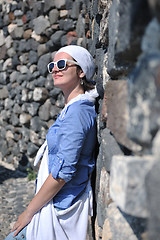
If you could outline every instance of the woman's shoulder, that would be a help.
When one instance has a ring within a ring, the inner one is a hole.
[[[72,121],[77,121],[88,122],[93,121],[96,117],[95,107],[93,103],[87,100],[82,100],[75,102],[69,106],[65,117],[71,119],[72,117]]]
[[[59,119],[63,121],[64,120],[69,118],[73,120],[73,118],[77,119],[78,118],[83,118],[89,117],[94,118],[96,115],[94,103],[91,102],[87,100],[78,100],[69,105],[63,109],[59,117]]]
[[[87,100],[80,100],[78,101],[77,101],[68,106],[68,112],[72,112],[73,111],[77,113],[82,113],[83,110],[83,112],[86,111],[93,109],[93,110],[95,109],[94,105],[95,104]]]

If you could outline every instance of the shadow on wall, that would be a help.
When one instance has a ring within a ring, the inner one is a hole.
[[[135,217],[125,213],[119,208],[118,208],[120,212],[125,219],[128,223],[132,229],[138,240],[140,240],[145,239],[147,224],[147,219],[143,218]]]

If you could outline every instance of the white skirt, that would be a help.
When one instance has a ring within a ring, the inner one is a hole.
[[[53,204],[52,200],[47,204],[38,212],[34,216],[31,221],[27,226],[26,237],[27,240],[86,240],[88,221],[88,215],[92,216],[93,209],[92,208],[92,204],[93,200],[92,195],[92,190],[89,182],[85,192],[79,200],[73,205],[66,210],[56,211]],[[42,157],[42,159],[38,175],[36,193],[37,193],[45,181],[49,174],[48,167],[48,150],[47,143],[46,141],[41,147],[38,152],[35,161],[35,166]]]

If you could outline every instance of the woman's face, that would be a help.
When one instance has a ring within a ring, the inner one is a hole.
[[[52,76],[54,81],[54,86],[61,88],[61,89],[64,93],[67,92],[71,91],[75,88],[79,86],[80,86],[80,79],[77,72],[77,65],[73,63],[67,62],[66,64],[66,68],[63,70],[59,70],[56,65],[55,63],[55,65],[52,72]],[[62,52],[58,53],[57,53],[54,58],[54,62],[56,62],[61,59],[66,59],[73,60],[73,59],[69,54]]]

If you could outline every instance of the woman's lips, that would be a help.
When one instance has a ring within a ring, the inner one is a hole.
[[[57,74],[53,76],[55,78],[53,79],[57,79],[63,76],[61,75],[57,75]]]

